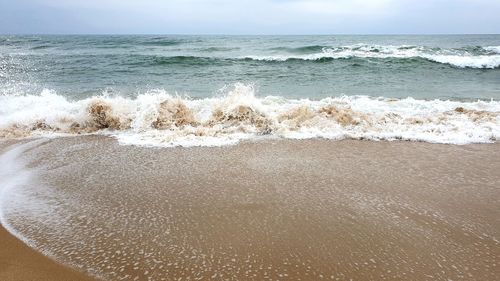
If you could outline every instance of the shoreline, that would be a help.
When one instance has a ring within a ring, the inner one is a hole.
[[[0,221],[0,280],[11,281],[44,281],[48,280],[55,281],[95,281],[96,279],[87,275],[68,266],[60,263],[54,260],[29,246],[6,229]],[[32,141],[33,140],[2,140],[0,143],[0,154],[2,156],[14,146]]]
[[[500,192],[496,186],[500,179],[495,172],[499,167],[499,143],[458,146],[415,142],[332,141],[319,139],[250,141],[226,147],[152,148],[119,145],[114,138],[99,136],[82,136],[52,139],[25,152],[29,169],[36,169],[41,186],[21,188],[25,204],[11,204],[15,212],[7,214],[14,228],[34,242],[40,251],[51,253],[58,260],[80,265],[87,271],[98,271],[108,280],[147,278],[171,280],[218,275],[222,279],[250,280],[270,278],[314,280],[331,277],[335,280],[397,279],[401,280],[456,279],[462,276],[470,280],[486,280],[494,275],[500,254],[498,208]],[[33,263],[57,275],[48,280],[67,280],[64,274],[78,274],[70,280],[92,280],[55,262],[17,241],[40,260]],[[30,209],[40,203],[52,202],[54,209]],[[16,218],[16,213],[31,216],[27,218]],[[18,253],[5,252],[7,258]]]
[[[59,263],[42,254],[24,243],[9,232],[0,224],[0,254],[0,279],[6,281],[45,281],[49,280],[54,281],[95,281],[97,280],[65,265]]]

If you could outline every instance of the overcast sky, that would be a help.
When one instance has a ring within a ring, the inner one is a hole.
[[[136,34],[140,33],[155,34],[416,34],[453,33],[500,33],[500,0],[301,0],[0,0],[0,33],[25,33],[104,34],[117,33]]]

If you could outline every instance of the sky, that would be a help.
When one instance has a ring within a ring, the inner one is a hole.
[[[0,34],[476,34],[500,34],[500,0],[0,0]]]

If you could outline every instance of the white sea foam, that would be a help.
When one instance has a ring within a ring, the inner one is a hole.
[[[500,66],[500,55],[489,56],[485,55],[475,56],[446,55],[445,55],[422,55],[421,57],[425,58],[429,60],[445,64],[449,64],[457,67],[464,68],[468,67],[471,68],[496,68]]]
[[[52,136],[82,134],[105,134],[114,136],[123,144],[154,146],[214,146],[234,144],[242,140],[271,137],[300,139],[307,138],[393,140],[406,140],[458,144],[494,142],[500,138],[500,101],[461,102],[457,101],[374,98],[366,96],[347,96],[326,98],[321,100],[293,99],[272,96],[256,97],[254,87],[237,83],[223,95],[204,99],[189,99],[170,95],[163,91],[152,91],[133,98],[115,97],[103,95],[76,101],[70,101],[54,92],[46,90],[39,95],[0,95],[0,136],[8,137]]]
[[[500,46],[488,46],[483,49],[496,53],[500,54]]]
[[[31,242],[20,234],[10,223],[10,222],[6,215],[10,215],[16,213],[16,210],[10,209],[11,205],[19,204],[21,202],[26,206],[28,202],[19,200],[20,195],[17,189],[30,185],[33,177],[31,170],[25,167],[24,163],[20,159],[22,153],[38,145],[42,144],[45,140],[37,140],[26,143],[17,144],[10,147],[4,153],[0,155],[0,183],[0,221],[1,225],[18,238],[28,245],[33,246]],[[25,216],[28,214],[17,214],[21,216]],[[29,207],[35,207],[33,204]]]
[[[307,60],[332,59],[342,59],[358,57],[359,58],[396,58],[400,59],[411,58],[420,58],[439,63],[448,64],[460,68],[495,68],[500,67],[500,55],[492,54],[485,54],[477,55],[462,51],[454,50],[448,50],[444,49],[438,51],[423,47],[413,46],[392,46],[366,45],[360,44],[358,45],[334,48],[324,48],[321,52],[310,54],[301,54],[303,55],[289,54],[260,55],[245,56],[245,58],[266,61],[284,61],[292,59]],[[500,46],[490,46],[483,49],[500,54]]]

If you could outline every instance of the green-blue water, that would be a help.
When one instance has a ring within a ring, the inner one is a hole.
[[[79,99],[107,92],[125,96],[134,96],[156,88],[197,98],[213,96],[224,87],[239,82],[255,85],[258,96],[276,95],[291,98],[306,98],[316,99],[346,95],[364,95],[403,98],[468,100],[500,98],[500,35],[455,35],[451,36],[0,36],[0,92],[6,94],[38,94],[44,89],[51,89],[64,96]]]
[[[455,35],[451,36],[4,36],[0,37],[0,137],[51,136],[87,133],[113,134],[122,144],[154,146],[198,146],[234,144],[242,140],[262,137],[394,140],[422,141],[459,144],[496,142],[500,135],[500,35]]]

